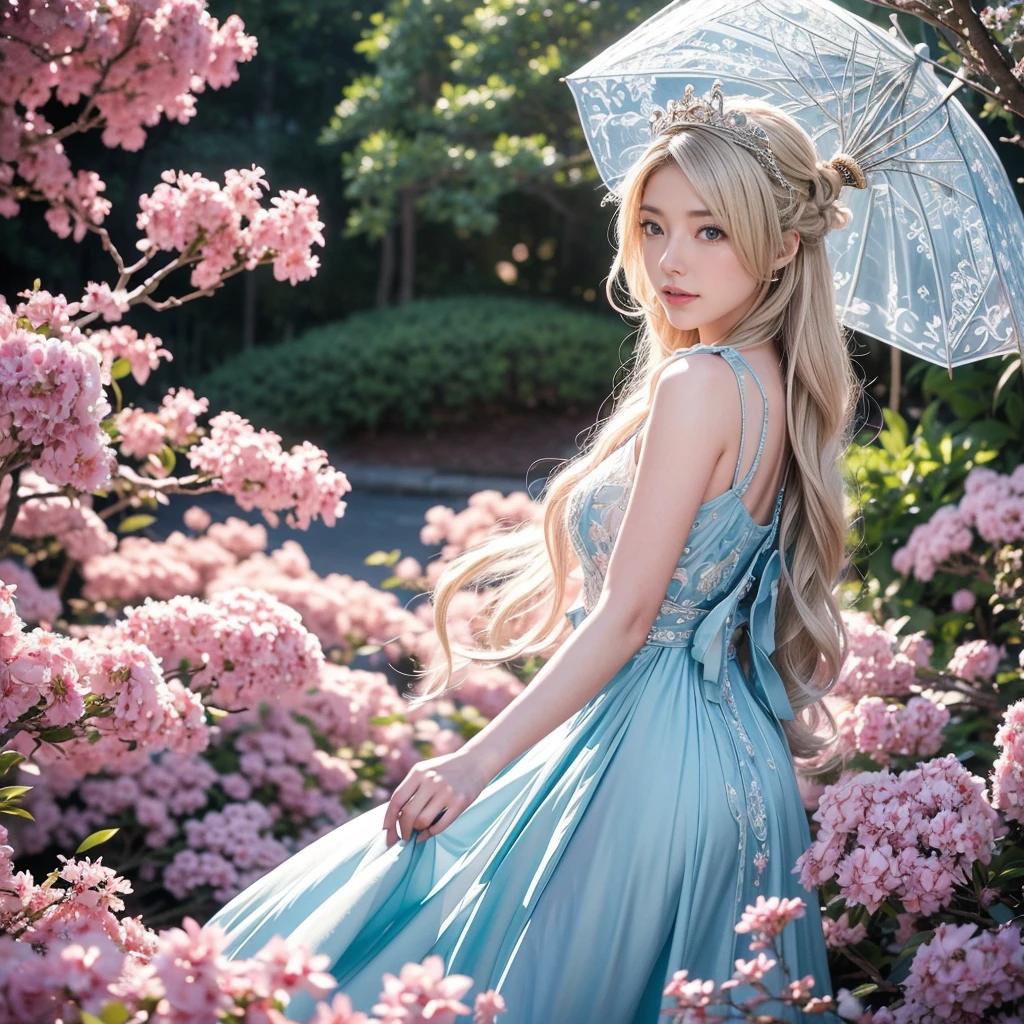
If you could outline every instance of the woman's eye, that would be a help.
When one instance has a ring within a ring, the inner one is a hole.
[[[725,237],[724,233],[720,228],[713,226],[705,226],[699,230],[698,234],[704,234],[705,232],[709,232],[713,233],[712,237],[705,236],[705,241],[715,242]]]
[[[650,237],[651,235],[647,230],[649,227],[656,230],[659,234],[661,230],[660,226],[654,222],[649,220],[645,220],[640,223],[641,230],[644,235]]]

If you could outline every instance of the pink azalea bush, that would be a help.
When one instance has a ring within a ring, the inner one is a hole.
[[[949,904],[957,885],[969,885],[973,863],[989,864],[994,841],[1008,831],[986,797],[984,780],[967,772],[952,753],[895,776],[888,771],[859,773],[827,788],[813,817],[820,825],[815,843],[798,859],[795,869],[806,889],[834,878],[847,905],[863,905],[873,912],[893,896],[909,911],[929,915]]]
[[[223,953],[226,936],[218,926],[203,927],[186,915],[181,927],[155,932],[136,918],[120,916],[132,885],[98,860],[60,857],[63,865],[41,884],[27,871],[15,872],[5,828],[0,828],[0,1024],[59,1024],[84,1012],[101,1019],[130,1019],[175,1024],[230,1016],[239,1020],[285,1023],[284,1011],[292,997],[302,990],[318,998],[337,992],[335,979],[327,972],[330,958],[275,937],[251,959],[229,961]],[[406,964],[399,976],[385,975],[380,1007],[389,1021],[454,1020],[472,1010],[457,1000],[472,986],[472,979],[458,975],[442,976],[440,957],[428,957],[422,965]],[[338,992],[331,1003],[318,1002],[314,1020],[369,1020],[364,1014],[353,1014],[348,997]],[[474,1022],[490,1024],[505,1010],[504,999],[492,990],[476,995]]]

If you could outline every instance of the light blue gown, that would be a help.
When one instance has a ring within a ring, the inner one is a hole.
[[[734,926],[757,895],[806,898],[807,915],[786,927],[781,946],[792,979],[814,974],[816,995],[832,994],[816,893],[805,892],[791,868],[811,840],[781,719],[793,717],[784,686],[771,663],[780,554],[776,540],[783,490],[778,492],[771,524],[758,525],[741,501],[761,458],[768,426],[764,415],[757,454],[740,482],[746,415],[745,404],[740,452],[732,487],[701,506],[648,641],[581,710],[504,768],[457,819],[435,838],[386,847],[382,803],[304,848],[234,898],[211,919],[229,933],[228,956],[251,957],[276,933],[330,956],[331,971],[356,1008],[369,1012],[381,992],[381,976],[433,953],[442,955],[448,973],[468,974],[476,981],[464,1001],[491,987],[502,992],[508,1007],[499,1024],[656,1024],[675,1002],[660,995],[676,970],[720,982],[732,976],[735,959],[756,957]],[[566,613],[575,627],[595,605],[635,472],[632,436],[579,483],[570,503],[572,538],[584,572],[583,606]],[[684,351],[717,353],[733,366],[743,399],[745,370],[753,377],[767,408],[761,383],[736,348],[700,346]],[[746,673],[736,653],[732,632],[747,622],[752,657]],[[300,994],[286,1012],[295,1021],[308,1021],[315,1002]],[[772,1001],[761,1008],[787,1020],[806,1019]],[[779,989],[778,967],[766,978],[774,993]],[[838,1022],[830,1013],[814,1020]]]

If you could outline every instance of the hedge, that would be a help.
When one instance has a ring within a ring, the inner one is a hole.
[[[196,392],[209,398],[212,411],[231,408],[260,425],[291,435],[308,430],[327,440],[341,440],[362,431],[385,427],[413,431],[445,422],[463,422],[485,413],[542,408],[563,411],[600,401],[609,394],[618,369],[631,354],[631,328],[617,316],[576,310],[545,300],[477,296],[419,300],[400,307],[362,312],[309,331],[289,342],[264,347],[233,357],[197,382]]]

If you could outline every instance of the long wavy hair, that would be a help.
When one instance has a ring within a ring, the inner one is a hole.
[[[804,771],[826,772],[837,765],[835,720],[822,699],[836,682],[850,642],[834,591],[849,565],[847,508],[840,459],[851,439],[859,386],[834,306],[833,280],[824,243],[826,232],[849,223],[849,209],[839,204],[839,173],[819,160],[809,136],[789,115],[759,100],[732,98],[725,108],[742,110],[766,130],[780,171],[796,189],[795,197],[768,175],[752,154],[717,131],[690,124],[667,127],[651,143],[610,197],[619,203],[614,228],[617,249],[605,287],[610,304],[620,313],[641,319],[631,367],[607,417],[595,429],[579,453],[548,478],[541,498],[542,516],[500,531],[454,558],[441,573],[431,594],[434,623],[444,659],[420,671],[413,707],[455,687],[453,652],[467,663],[495,664],[540,655],[556,647],[567,625],[564,616],[567,576],[580,564],[569,539],[568,509],[574,488],[641,425],[649,413],[657,380],[671,353],[699,342],[698,332],[673,328],[646,272],[642,253],[640,208],[648,178],[662,166],[674,160],[725,231],[743,266],[761,283],[751,310],[724,340],[738,350],[772,338],[785,376],[787,429],[790,449],[778,542],[786,553],[778,593],[774,663],[784,682],[796,717],[783,723],[793,756],[806,760]],[[477,648],[451,645],[446,622],[453,597],[466,587],[480,590],[486,624],[473,638]],[[801,238],[796,255],[772,283],[772,263],[784,250],[783,234],[794,228]]]

